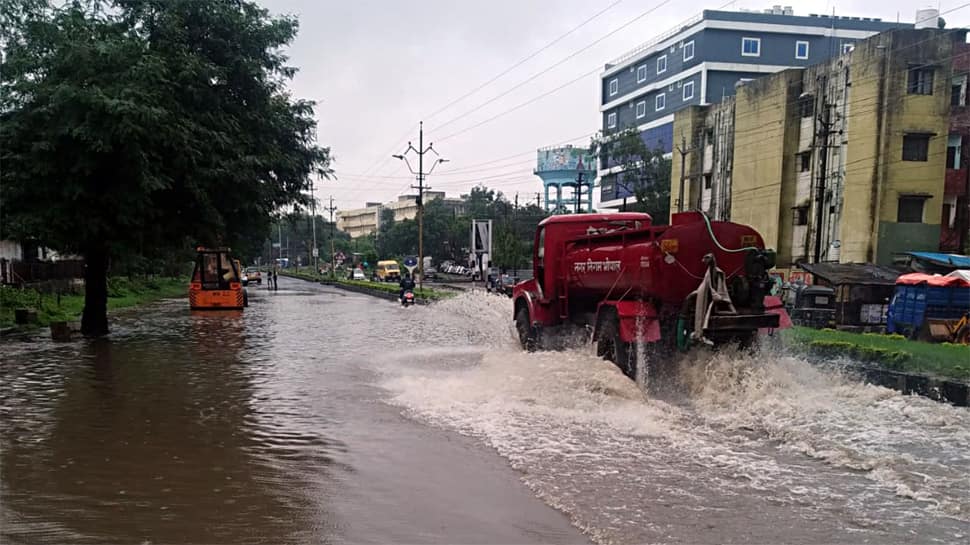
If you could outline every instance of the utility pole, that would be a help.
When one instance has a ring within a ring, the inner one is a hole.
[[[311,178],[311,202],[312,224],[312,249],[311,256],[315,274],[319,272],[318,259],[318,255],[319,251],[317,246],[316,229],[315,194],[313,181]]]
[[[424,186],[425,176],[430,175],[437,165],[449,161],[439,157],[435,161],[430,170],[426,173],[423,170],[423,158],[426,153],[431,152],[438,156],[439,154],[433,148],[433,144],[431,144],[425,149],[423,145],[423,120],[419,124],[419,144],[418,148],[414,148],[410,141],[404,153],[391,156],[405,162],[412,174],[416,175],[418,182],[418,187],[412,186],[411,187],[418,190],[418,195],[416,203],[417,207],[418,231],[418,275],[418,284],[419,288],[423,287],[423,279],[424,275],[423,264],[423,210],[424,206],[423,197],[423,192],[431,188]],[[416,173],[407,160],[407,154],[413,151],[418,155],[419,167]]]
[[[682,213],[684,210],[684,205],[685,197],[684,199],[685,183],[687,178],[686,171],[686,156],[694,149],[687,147],[686,139],[683,135],[681,145],[678,146],[677,149],[681,156],[681,169],[679,187],[679,193],[677,211]]]
[[[580,172],[577,174],[576,185],[576,202],[575,213],[580,213],[581,209],[582,196],[583,192],[583,187],[587,184],[584,180],[584,172]]]
[[[536,206],[539,208],[541,208],[541,194],[540,192],[536,192]]]
[[[331,274],[334,279],[336,279],[335,257],[334,236],[334,220],[333,215],[336,210],[336,208],[333,203],[332,194],[329,198],[329,206],[324,209],[329,211],[330,219],[330,240]]]
[[[820,165],[817,187],[817,201],[815,219],[815,240],[813,257],[815,263],[819,263],[821,259],[821,252],[823,229],[824,205],[825,191],[827,172],[827,163],[828,147],[831,124],[829,117],[830,107],[826,102],[824,90],[821,97],[822,111],[819,115],[820,132],[818,136],[821,140],[821,148]]]

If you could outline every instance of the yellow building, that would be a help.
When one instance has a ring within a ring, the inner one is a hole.
[[[715,105],[688,108],[675,114],[674,141],[687,143],[684,208],[704,210],[716,218],[749,224],[763,234],[766,244],[777,249],[780,268],[802,261],[867,262],[889,264],[904,251],[938,250],[949,122],[951,56],[954,41],[965,40],[965,32],[921,29],[890,31],[857,43],[855,48],[830,61],[804,69],[791,69],[739,85],[735,96]],[[675,211],[680,199],[680,154],[675,152],[672,169],[671,209]]]

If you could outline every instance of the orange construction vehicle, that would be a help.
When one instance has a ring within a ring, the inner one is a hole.
[[[218,248],[210,249],[199,247],[196,256],[195,267],[189,289],[190,308],[194,310],[219,309],[239,310],[248,305],[248,297],[246,291],[241,282],[241,273],[236,261],[230,258],[228,248]]]

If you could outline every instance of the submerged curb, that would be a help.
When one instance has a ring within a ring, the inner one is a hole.
[[[958,406],[966,407],[970,401],[970,385],[959,381],[926,375],[902,372],[858,364],[852,366],[871,383],[897,390],[905,394],[917,394],[941,402],[948,402]]]
[[[831,360],[809,352],[802,352],[812,363],[826,367],[838,367],[855,374],[869,383],[899,391],[904,394],[911,395],[916,394],[936,401],[950,403],[954,405],[963,407],[970,406],[970,384],[954,379],[916,373],[894,370],[853,361],[845,364],[834,364]]]

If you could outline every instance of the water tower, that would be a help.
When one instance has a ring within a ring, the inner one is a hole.
[[[545,199],[544,204],[546,212],[557,214],[584,212],[592,212],[593,184],[596,174],[594,158],[590,155],[588,149],[566,145],[539,149],[537,153],[537,167],[533,173],[542,179]],[[568,193],[563,188],[568,188]]]

